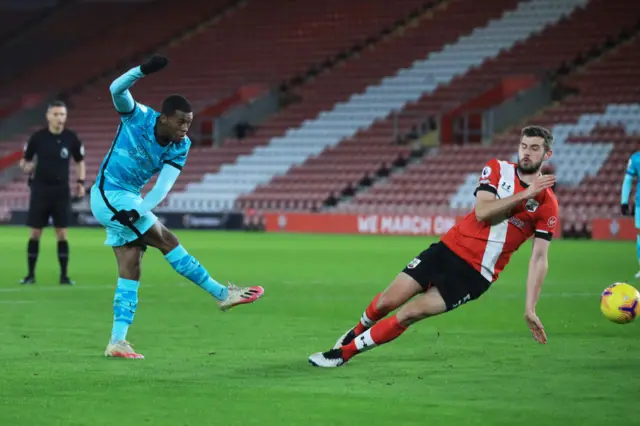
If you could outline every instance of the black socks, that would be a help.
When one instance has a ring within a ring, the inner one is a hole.
[[[39,240],[29,239],[27,250],[28,254],[28,277],[33,277],[35,273],[35,268],[37,261],[39,249]]]
[[[58,241],[58,256],[60,267],[60,275],[63,279],[67,277],[67,268],[69,256],[69,243],[65,240],[63,241]]]

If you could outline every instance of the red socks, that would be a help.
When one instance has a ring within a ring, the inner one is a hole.
[[[358,353],[362,352],[391,341],[398,337],[409,328],[399,323],[396,315],[385,319],[374,325],[371,329],[366,331],[361,335],[357,337],[349,344],[342,347],[342,353],[344,361],[347,361]]]
[[[408,328],[399,323],[396,315],[383,319],[389,312],[378,310],[377,305],[382,293],[379,293],[368,306],[362,316],[359,322],[354,329],[356,337],[351,343],[341,348],[344,360],[347,361],[358,353],[371,349],[376,346],[389,342],[400,336]]]
[[[385,317],[389,312],[382,312],[378,311],[377,304],[380,297],[382,293],[379,294],[375,296],[375,297],[366,309],[361,318],[359,323],[355,326],[355,335],[359,336],[371,327],[379,320]]]

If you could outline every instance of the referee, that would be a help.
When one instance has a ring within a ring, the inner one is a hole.
[[[39,243],[43,228],[48,224],[51,217],[55,229],[60,270],[60,285],[74,285],[67,272],[69,256],[69,246],[67,240],[67,231],[71,210],[71,198],[69,182],[69,161],[72,156],[77,164],[77,197],[85,197],[85,179],[84,146],[75,133],[65,128],[67,113],[66,105],[59,100],[49,105],[46,115],[48,127],[35,132],[27,142],[20,165],[25,172],[30,173],[29,181],[31,192],[27,224],[32,229],[28,245],[28,275],[21,280],[21,284],[35,284],[35,270],[39,249]]]

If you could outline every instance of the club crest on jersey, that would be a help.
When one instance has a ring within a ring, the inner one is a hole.
[[[536,211],[539,206],[539,202],[534,199],[530,199],[526,201],[525,208],[527,211],[532,213]]]
[[[485,166],[482,171],[481,177],[483,178],[481,179],[485,179],[489,177],[492,171],[492,170],[490,166]]]
[[[63,147],[60,152],[60,154],[61,158],[66,159],[68,158],[69,153],[67,148]]]
[[[421,261],[420,259],[416,258],[414,258],[407,266],[408,269],[413,269],[419,265]]]

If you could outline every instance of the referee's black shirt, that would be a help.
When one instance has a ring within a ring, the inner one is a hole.
[[[82,143],[74,132],[64,128],[61,134],[52,134],[47,127],[34,133],[30,138],[24,150],[24,159],[27,161],[33,161],[34,156],[37,156],[37,162],[32,179],[32,184],[39,186],[52,186],[61,187],[68,186],[69,180],[69,160],[71,156],[77,162],[84,160],[84,148]]]

